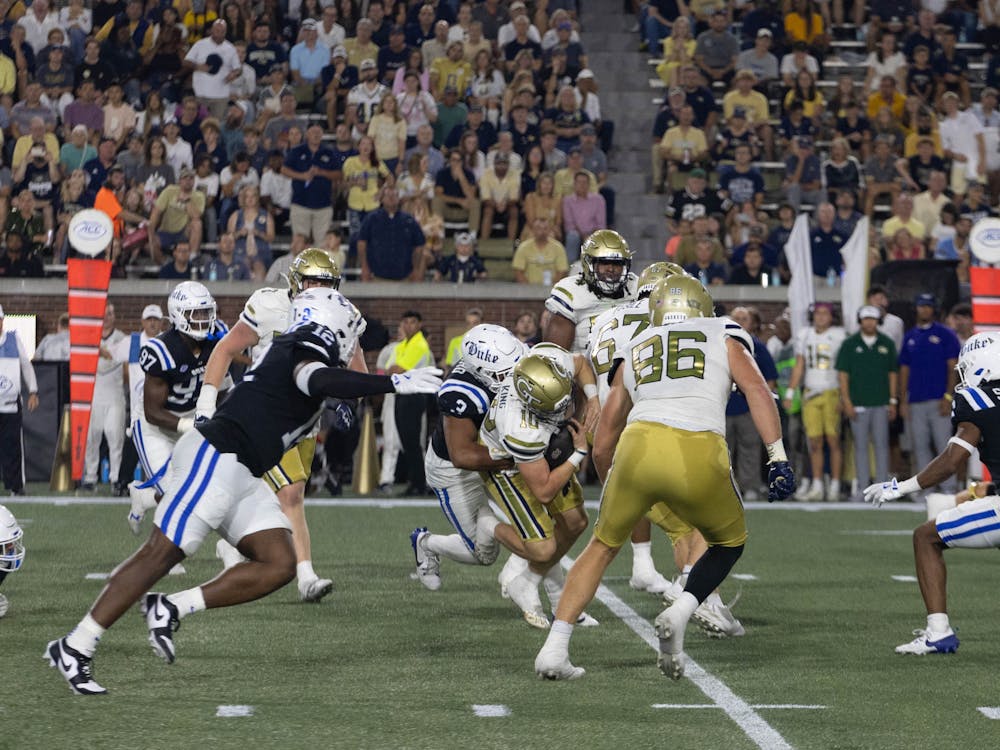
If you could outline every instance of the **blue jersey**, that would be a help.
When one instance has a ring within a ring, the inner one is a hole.
[[[139,352],[139,364],[146,376],[158,378],[167,382],[169,388],[165,408],[173,413],[182,414],[194,410],[203,383],[207,363],[216,343],[228,330],[224,323],[217,321],[215,330],[208,339],[199,343],[199,352],[195,355],[179,330],[173,329],[147,341]]]
[[[1000,481],[1000,379],[982,383],[975,387],[961,388],[955,392],[952,408],[952,424],[957,427],[962,422],[972,423],[980,430],[980,439],[978,445],[980,459],[990,472],[994,482]]]
[[[437,394],[437,403],[441,417],[431,437],[431,445],[436,455],[442,459],[451,461],[445,439],[443,421],[445,416],[461,419],[469,419],[474,423],[478,431],[489,409],[493,396],[489,389],[469,372],[459,363],[444,382]]]
[[[916,327],[907,332],[901,347],[899,363],[911,368],[908,384],[908,397],[910,402],[918,402],[941,399],[945,394],[949,369],[947,363],[949,359],[957,360],[960,352],[960,346],[955,333],[942,324],[935,322],[926,328]]]

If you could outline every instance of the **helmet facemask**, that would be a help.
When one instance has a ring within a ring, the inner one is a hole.
[[[602,257],[594,258],[587,256],[583,256],[582,263],[585,278],[588,284],[597,291],[606,296],[613,296],[618,294],[624,286],[628,277],[631,264],[631,260],[623,257],[619,258]]]

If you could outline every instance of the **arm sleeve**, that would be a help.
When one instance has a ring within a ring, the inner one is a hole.
[[[296,382],[300,389],[308,395],[347,399],[358,398],[364,396],[391,393],[395,392],[390,376],[365,374],[334,367],[324,367],[317,362],[304,367],[296,378]],[[302,380],[306,380],[304,389]]]
[[[37,393],[38,389],[37,382],[34,369],[25,349],[19,338],[16,338],[17,343],[22,377],[28,388],[29,393]]]

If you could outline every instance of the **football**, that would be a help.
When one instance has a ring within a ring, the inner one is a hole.
[[[544,455],[549,468],[552,469],[562,464],[571,456],[575,449],[574,447],[572,434],[567,426],[563,425],[551,437]]]

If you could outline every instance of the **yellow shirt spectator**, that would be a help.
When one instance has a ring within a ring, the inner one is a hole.
[[[726,93],[723,99],[724,118],[727,120],[732,117],[733,110],[737,107],[746,109],[748,121],[751,125],[759,125],[765,123],[770,119],[768,99],[761,93],[752,89],[745,97],[739,91],[734,89]]]
[[[434,366],[434,360],[428,343],[422,332],[418,331],[411,337],[396,344],[393,358],[394,364],[406,371],[423,366]]]
[[[528,283],[533,284],[553,283],[560,274],[564,275],[568,270],[569,266],[564,246],[554,239],[549,238],[543,246],[539,247],[533,237],[520,243],[512,261],[512,268],[516,271],[522,271],[525,275]],[[550,272],[550,278],[546,279],[545,271]]]
[[[348,54],[348,60],[349,64],[359,67],[362,61],[366,59],[377,60],[379,48],[375,43],[370,41],[366,44],[361,44],[356,37],[345,39],[344,46]]]
[[[554,177],[554,195],[561,201],[562,198],[573,193],[574,191],[573,183],[577,172],[584,172],[589,176],[590,186],[589,191],[591,194],[597,192],[599,188],[595,175],[588,170],[582,169],[576,170],[566,167],[557,171]]]
[[[676,85],[676,78],[673,74],[681,65],[693,61],[694,52],[697,42],[693,39],[688,39],[677,45],[671,35],[663,39],[663,59],[656,67],[657,74],[667,86]]]
[[[920,140],[927,137],[931,138],[934,143],[934,154],[942,158],[944,155],[939,132],[935,129],[929,135],[921,135],[915,132],[911,132],[905,139],[903,157],[908,159],[917,153],[917,146]]]
[[[661,141],[661,148],[667,152],[666,157],[671,160],[678,161],[684,161],[684,154],[685,150],[689,151],[689,159],[707,152],[708,148],[706,139],[703,131],[692,126],[685,129],[679,125],[667,130]]]
[[[816,117],[821,114],[825,105],[825,101],[822,95],[817,89],[811,99],[799,98],[803,105],[803,115],[815,121]],[[794,89],[787,92],[784,101],[784,105],[786,109],[796,98]]]
[[[923,239],[926,235],[927,231],[923,223],[912,216],[908,221],[904,222],[899,217],[894,215],[883,223],[882,230],[883,237],[888,238],[892,237],[901,229],[907,229],[912,236],[919,239]]]
[[[139,52],[144,55],[151,50],[154,40],[154,29],[152,24],[149,24],[143,36],[142,43],[139,48]],[[102,43],[107,40],[114,28],[116,17],[111,17],[94,36],[97,41]],[[129,31],[131,36],[135,32],[138,22],[129,22]],[[212,14],[214,21],[214,14]]]
[[[471,65],[463,59],[456,62],[451,60],[447,57],[442,57],[434,60],[430,70],[430,78],[434,90],[432,92],[437,99],[443,97],[445,86],[454,86],[461,98],[471,82],[473,74]]]
[[[818,37],[824,35],[824,27],[822,17],[819,13],[813,13],[812,18],[811,29],[807,31],[807,19],[798,13],[793,12],[785,16],[785,31],[789,41],[801,41],[811,44]]]
[[[876,91],[868,97],[867,106],[867,113],[869,118],[874,121],[880,109],[884,106],[888,106],[897,122],[901,120],[904,110],[906,101],[906,97],[898,91],[894,92],[892,101],[888,101],[884,99],[880,91]]]
[[[199,40],[208,34],[208,30],[212,24],[218,17],[215,11],[209,11],[197,14],[190,10],[183,17],[182,22],[188,30],[188,35],[186,40],[189,45]]]
[[[12,168],[16,169],[21,163],[34,143],[31,134],[26,134],[17,139],[12,156],[11,163]],[[46,147],[53,159],[58,163],[59,159],[59,143],[57,138],[52,132],[46,132],[45,137],[45,143]]]
[[[12,94],[16,88],[17,80],[17,72],[13,60],[6,55],[0,54],[0,94]]]
[[[377,168],[367,162],[363,162],[359,156],[352,156],[346,160],[343,166],[343,178],[350,186],[348,197],[348,207],[353,210],[360,211],[373,211],[379,207],[378,196],[381,181],[390,175],[384,163],[380,161]],[[358,181],[352,184],[354,180]]]
[[[397,159],[403,156],[399,146],[401,142],[405,144],[407,124],[406,120],[402,119],[394,120],[391,115],[380,113],[371,118],[366,134],[373,139],[376,151],[381,159]]]
[[[482,200],[490,200],[496,203],[504,202],[511,203],[517,202],[520,196],[521,171],[510,169],[502,180],[497,176],[493,168],[487,168],[479,181],[479,192]]]

